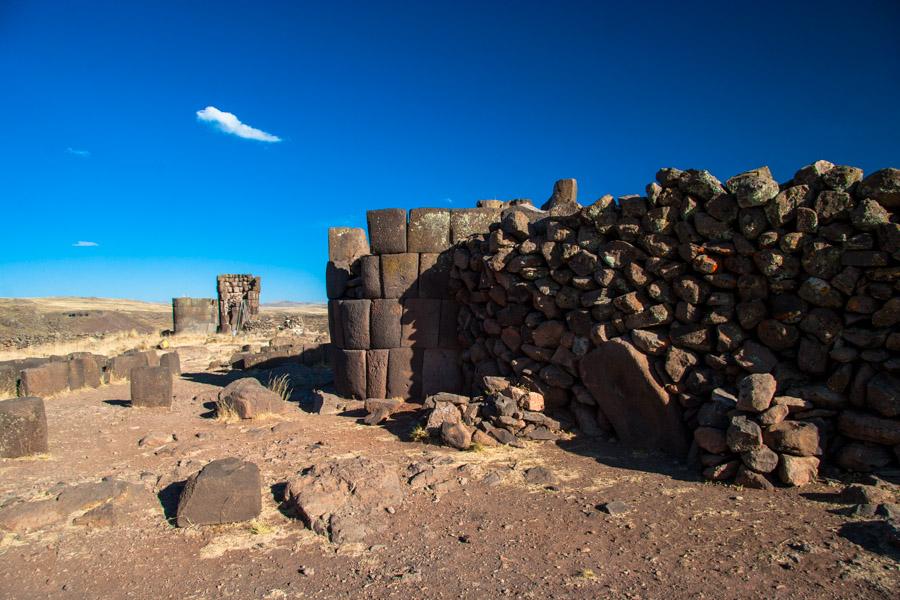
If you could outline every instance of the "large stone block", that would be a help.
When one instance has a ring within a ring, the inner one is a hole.
[[[685,456],[689,446],[689,438],[682,421],[680,407],[658,382],[646,356],[623,339],[614,339],[601,344],[581,360],[580,373],[584,386],[590,391],[596,402],[608,419],[620,440],[631,446],[652,450],[661,450],[677,456]]]
[[[168,369],[160,366],[135,367],[131,372],[131,407],[170,407],[172,402],[172,375]]]
[[[258,467],[254,464],[232,457],[212,461],[188,479],[179,498],[176,519],[178,527],[187,527],[193,525],[219,524],[246,521],[256,518],[261,512],[261,493],[262,483]]]
[[[172,376],[176,377],[180,376],[182,372],[181,369],[180,355],[177,351],[173,351],[163,354],[160,358],[160,366],[168,369]]]
[[[409,252],[426,253],[440,253],[450,247],[450,211],[446,209],[426,208],[419,208],[410,210],[408,229],[408,242],[407,247]]]
[[[423,360],[422,396],[426,398],[439,392],[460,393],[463,388],[462,374],[459,362],[459,351],[451,349],[428,348],[424,351]]]
[[[4,395],[15,396],[18,388],[19,373],[20,369],[16,365],[10,364],[0,364],[0,395]]]
[[[366,365],[367,373],[366,398],[387,398],[387,393],[388,365],[389,359],[389,350],[385,349],[376,349],[366,351]]]
[[[403,312],[403,307],[399,300],[393,299],[374,299],[371,304],[370,333],[370,347],[377,349],[387,349],[401,346],[401,334],[402,330],[401,319]]]
[[[366,399],[366,350],[347,350],[336,348],[333,354],[333,361],[335,388],[339,395],[346,398]]]
[[[405,209],[391,208],[367,211],[367,220],[372,254],[394,254],[407,252],[407,215]]]
[[[439,347],[444,348],[459,348],[458,317],[460,306],[455,300],[443,299],[441,302],[441,310],[439,340]]]
[[[340,314],[339,322],[343,330],[342,339],[344,349],[364,350],[370,348],[370,310],[371,301],[367,299],[337,301]]]
[[[420,298],[445,298],[449,296],[450,271],[452,266],[452,254],[448,252],[438,254],[430,253],[419,254],[419,265],[418,294]]]
[[[218,304],[217,299],[180,297],[172,299],[173,319],[173,329],[176,334],[189,333],[211,334],[215,332],[218,325]]]
[[[422,382],[422,367],[424,356],[424,350],[409,348],[392,348],[389,353],[387,395],[391,398],[401,398],[405,400],[421,400]]]
[[[112,358],[110,362],[109,372],[111,380],[118,380],[129,379],[131,371],[135,368],[146,366],[151,366],[148,361],[148,355],[140,353],[126,353]]]
[[[332,299],[341,298],[345,294],[347,287],[347,283],[351,277],[350,266],[346,263],[336,263],[330,260],[326,266],[326,292],[327,298]]]
[[[328,232],[329,238],[329,260],[337,264],[348,265],[352,264],[355,260],[362,256],[370,253],[369,246],[364,230],[360,228],[344,227],[331,227]]]
[[[0,401],[0,458],[14,458],[48,452],[48,446],[47,423],[43,400],[36,397],[24,397]]]
[[[382,298],[380,263],[380,257],[377,255],[368,255],[360,258],[361,285],[363,297],[369,299]]]
[[[68,360],[48,363],[38,367],[22,369],[20,376],[20,391],[23,396],[45,397],[61,393],[68,389],[69,373]]]
[[[408,298],[403,303],[403,315],[401,319],[401,347],[429,348],[436,348],[439,344],[441,299]]]
[[[68,385],[70,389],[78,389],[86,387],[95,388],[100,387],[101,383],[101,370],[96,361],[93,357],[81,357],[71,359],[68,363]]]
[[[330,340],[336,347],[340,348],[344,347],[343,332],[343,327],[340,318],[340,311],[338,305],[338,300],[329,300],[327,306],[329,331],[330,335]]]
[[[419,254],[413,253],[405,253],[403,254],[390,254],[382,255],[380,268],[381,272],[382,291],[384,298],[403,298],[417,295],[418,289],[418,264]]]
[[[231,410],[241,419],[253,419],[264,415],[281,414],[285,412],[289,406],[280,395],[262,385],[256,378],[246,377],[232,382],[220,391],[218,397],[218,405]]]
[[[467,208],[465,209],[455,209],[451,210],[450,224],[451,230],[451,241],[455,243],[465,239],[471,235],[476,234],[488,234],[490,225],[500,220],[501,212],[499,208]]]

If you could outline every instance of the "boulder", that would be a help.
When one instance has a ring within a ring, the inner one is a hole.
[[[242,378],[231,383],[220,391],[218,395],[218,406],[233,411],[240,419],[251,419],[270,414],[280,414],[286,411],[288,407],[287,403],[276,393],[264,386],[256,378]]]
[[[819,429],[812,423],[800,421],[783,421],[767,428],[763,435],[764,440],[767,446],[780,453],[785,453],[797,456],[815,456],[823,454],[820,442]]]
[[[460,450],[466,450],[471,446],[472,440],[473,430],[460,422],[454,423],[445,421],[441,426],[440,431],[442,441],[446,444]]]
[[[288,482],[285,494],[287,507],[294,510],[315,533],[326,536],[336,544],[362,541],[370,534],[386,529],[388,514],[402,503],[403,493],[399,476],[394,468],[383,463],[363,457],[345,459],[337,459],[310,467]]]
[[[187,480],[179,498],[176,519],[178,527],[247,521],[255,518],[261,513],[261,492],[262,484],[259,469],[255,464],[232,457],[228,457],[210,462]]]
[[[15,458],[48,452],[48,440],[47,423],[43,399],[35,397],[25,397],[0,401],[0,458]]]
[[[176,350],[162,355],[160,358],[160,366],[167,369],[173,377],[178,377],[182,374],[180,356]]]
[[[20,393],[24,396],[45,398],[68,390],[69,374],[69,366],[67,362],[57,361],[35,367],[23,369],[20,374]]]
[[[765,373],[754,373],[743,378],[738,385],[738,399],[737,406],[738,410],[757,413],[762,412],[768,409],[774,396],[776,389],[776,383],[775,379],[771,374]]]
[[[793,486],[803,486],[816,480],[818,473],[819,459],[811,456],[807,457],[800,457],[784,454],[779,457],[778,475],[782,483]]]
[[[660,450],[679,456],[686,455],[689,445],[689,439],[682,420],[680,407],[657,381],[646,356],[628,342],[621,339],[614,339],[603,343],[583,357],[580,363],[580,372],[583,383],[611,424],[618,438],[626,444],[640,448]]]
[[[745,416],[733,416],[726,433],[726,442],[729,448],[732,452],[739,453],[751,451],[759,449],[762,445],[762,433],[759,425]]]

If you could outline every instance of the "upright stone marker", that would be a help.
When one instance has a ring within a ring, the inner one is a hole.
[[[138,367],[131,370],[131,399],[132,407],[170,407],[172,402],[172,376],[168,368],[159,366],[160,367]]]
[[[26,397],[0,401],[0,458],[15,458],[48,452],[48,447],[47,423],[43,399],[35,397]]]

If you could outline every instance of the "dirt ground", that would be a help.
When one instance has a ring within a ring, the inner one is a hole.
[[[23,600],[34,598],[497,598],[897,598],[900,581],[897,557],[878,544],[874,521],[845,516],[837,483],[765,492],[699,482],[692,469],[666,458],[627,451],[613,442],[578,439],[464,453],[433,444],[408,441],[416,417],[402,416],[384,426],[363,426],[360,413],[329,416],[307,413],[301,401],[286,417],[276,420],[227,424],[213,420],[210,402],[229,375],[197,370],[177,380],[172,410],[130,409],[127,383],[71,393],[46,401],[51,453],[39,459],[0,460],[0,505],[16,498],[38,498],[59,483],[91,482],[107,475],[143,484],[153,493],[154,507],[110,528],[86,528],[69,523],[38,533],[4,536],[0,545],[0,598]],[[405,485],[405,501],[390,518],[390,528],[361,545],[334,546],[279,509],[284,482],[299,471],[327,458],[360,454],[385,461],[402,471],[413,462],[431,461],[449,474],[445,482],[426,489]],[[210,460],[232,455],[258,464],[265,482],[262,516],[254,523],[177,529],[170,522],[180,483]],[[328,380],[327,372],[293,368],[294,399],[305,402],[311,388]],[[537,464],[548,468],[560,482],[550,486],[526,484],[522,473]],[[177,440],[160,448],[138,448],[138,440],[151,432],[175,433]],[[619,516],[606,515],[599,506],[617,499],[628,504],[631,511]]]

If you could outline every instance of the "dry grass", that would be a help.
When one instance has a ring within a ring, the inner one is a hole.
[[[283,375],[274,377],[275,378],[270,377],[267,388],[279,395],[283,401],[287,401],[291,399],[292,390],[290,383],[290,377],[286,374]]]
[[[230,403],[218,399],[215,403],[215,420],[225,424],[237,422],[241,420],[234,408]]]
[[[427,440],[431,437],[428,432],[425,428],[418,424],[410,433],[410,440],[414,442],[422,442]]]
[[[276,529],[270,525],[258,520],[254,520],[248,523],[248,529],[252,535],[267,535],[273,533]]]

